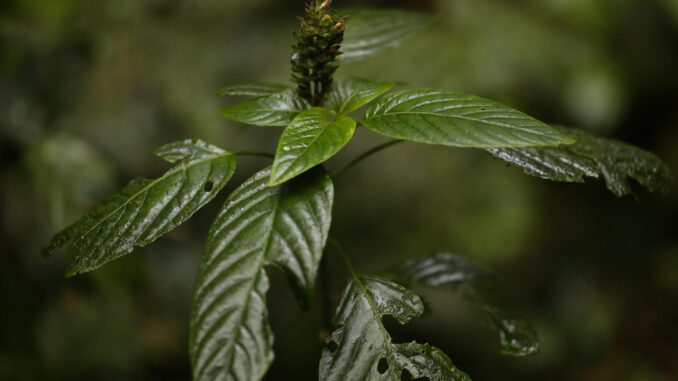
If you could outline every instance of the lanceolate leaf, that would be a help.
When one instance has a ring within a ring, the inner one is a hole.
[[[267,321],[265,295],[268,288],[268,280],[263,266],[275,263],[286,271],[299,296],[307,300],[313,288],[317,270],[330,224],[334,188],[329,177],[320,167],[276,188],[267,186],[271,170],[267,168],[257,173],[238,188],[229,196],[211,228],[193,296],[189,344],[194,380],[252,381],[261,379],[273,359],[272,345],[273,336]]]
[[[483,292],[496,283],[497,279],[493,272],[467,260],[460,256],[447,253],[439,253],[429,257],[410,260],[389,271],[386,275],[407,285],[418,285],[455,292],[461,289],[465,298],[481,308],[484,312],[488,325],[499,332],[502,352],[508,354],[521,356],[536,354],[539,350],[539,344],[535,330],[526,320],[514,317],[509,313],[491,304],[483,296]]]
[[[432,89],[411,89],[393,92],[383,97],[370,107],[361,123],[375,132],[394,138],[424,143],[463,147],[478,147],[482,148],[536,146],[555,146],[562,143],[569,144],[575,142],[551,127],[527,115],[509,107],[483,98],[449,91]]]
[[[353,136],[356,124],[354,120],[345,116],[340,116],[335,120],[330,112],[323,108],[315,107],[301,113],[287,126],[280,139],[277,149],[271,173],[270,185],[277,185],[325,161],[339,151]]]
[[[291,91],[290,87],[286,85],[272,83],[259,82],[255,83],[251,83],[228,86],[217,91],[217,96],[253,96],[258,97],[286,91]]]
[[[476,287],[483,287],[497,281],[496,275],[490,270],[475,263],[471,262],[460,256],[448,253],[438,253],[428,257],[420,258],[409,260],[394,268],[387,272],[388,275],[398,280],[408,284],[417,284],[429,287],[436,287],[443,288],[450,291],[456,291],[461,285],[470,285]]]
[[[559,131],[575,140],[575,144],[566,146],[554,147],[539,147],[504,149],[487,149],[491,154],[496,157],[523,168],[524,172],[531,175],[551,180],[573,182],[583,182],[585,176],[597,178],[604,177],[608,189],[618,196],[633,194],[628,178],[633,178],[651,191],[659,191],[668,192],[668,185],[672,179],[671,171],[664,162],[652,153],[619,141],[598,137],[580,130],[562,127],[558,127]]]
[[[395,84],[395,82],[377,82],[355,77],[337,80],[333,84],[328,97],[327,103],[331,110],[340,115],[346,114],[357,109],[367,103],[391,89]]]
[[[223,116],[229,119],[242,123],[260,126],[284,126],[288,124],[300,113],[310,107],[309,103],[292,91],[281,92],[253,99],[249,101],[233,106],[221,108],[220,111]]]
[[[428,15],[397,10],[376,10],[358,9],[349,12],[348,22],[346,22],[344,39],[342,44],[343,58],[347,61],[356,61],[377,53],[397,46],[430,24],[432,17]]]
[[[580,155],[574,152],[567,146],[560,147],[536,147],[514,148],[491,148],[486,150],[496,158],[501,159],[509,163],[523,168],[523,171],[528,174],[546,179],[557,181],[572,182],[584,182],[584,177],[587,176],[597,178],[599,175],[599,170],[595,162],[592,158]]]
[[[171,162],[181,160],[176,166],[157,179],[153,180],[142,178],[135,179],[115,195],[95,207],[85,216],[55,236],[44,250],[44,254],[51,254],[62,246],[66,246],[67,258],[74,260],[67,271],[67,275],[73,275],[98,268],[107,262],[129,253],[136,246],[145,246],[185,221],[196,211],[212,199],[232,176],[236,164],[234,155],[201,141],[188,140],[169,144],[160,148],[156,153],[161,157]]]
[[[385,315],[390,315],[403,324],[423,313],[424,305],[420,297],[411,291],[395,283],[374,277],[366,276],[357,276],[347,284],[333,321],[340,327],[331,334],[328,341],[336,346],[334,350],[328,347],[323,350],[320,366],[320,380],[342,381],[349,380],[379,381],[383,380],[400,381],[403,371],[408,371],[413,378],[427,377],[431,381],[468,380],[468,376],[456,368],[445,354],[437,348],[416,343],[393,344],[380,319]]]

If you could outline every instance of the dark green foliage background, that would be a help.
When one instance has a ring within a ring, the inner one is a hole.
[[[289,56],[294,17],[303,11],[303,1],[228,0],[162,1],[9,0],[0,7],[0,380],[182,380],[190,378],[187,337],[190,295],[210,223],[229,192],[269,160],[261,158],[240,158],[237,172],[221,194],[190,221],[157,242],[95,272],[64,280],[65,261],[59,256],[46,262],[38,251],[51,235],[134,177],[158,177],[169,167],[151,154],[161,144],[190,136],[233,150],[275,150],[281,128],[248,127],[223,119],[217,110],[231,101],[213,96],[224,85],[255,81],[281,81],[289,78]],[[416,340],[438,346],[476,380],[514,379],[519,380],[670,380],[678,378],[678,301],[678,203],[675,196],[663,197],[638,190],[640,203],[629,197],[617,200],[599,181],[580,184],[551,183],[527,176],[480,151],[405,143],[383,152],[335,181],[336,196],[332,234],[342,242],[361,273],[376,272],[410,257],[447,249],[493,267],[505,278],[507,303],[532,321],[540,334],[543,349],[536,357],[518,358],[500,356],[496,336],[480,324],[480,313],[459,300],[437,292],[424,293],[436,314],[401,327],[386,320],[396,342]],[[335,1],[337,7],[370,5],[415,8],[440,15],[435,25],[400,48],[339,69],[336,77],[354,75],[468,92],[498,100],[547,122],[576,126],[654,151],[678,173],[678,8],[673,0],[535,0]],[[273,270],[268,300],[277,356],[266,379],[316,379],[321,347],[317,337],[324,321],[319,297],[310,312],[299,310],[281,272]],[[329,163],[330,170],[383,139],[360,127],[346,149]],[[329,254],[334,304],[347,277],[340,259]]]

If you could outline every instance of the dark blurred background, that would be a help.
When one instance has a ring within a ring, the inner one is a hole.
[[[149,246],[91,273],[65,280],[63,256],[45,260],[38,251],[52,235],[136,176],[156,177],[169,167],[151,154],[154,148],[166,142],[187,137],[200,138],[231,150],[274,150],[281,129],[244,126],[221,118],[218,108],[236,101],[213,96],[217,87],[257,80],[287,82],[293,17],[303,12],[303,0],[225,0],[3,0],[0,7],[0,380],[186,380],[191,377],[187,349],[187,325],[192,287],[209,225],[227,194],[254,171],[268,164],[265,159],[241,157],[236,175],[221,195],[184,225]],[[435,314],[393,330],[396,341],[425,340],[439,347],[476,380],[678,380],[678,203],[676,196],[662,197],[638,189],[638,198],[616,199],[598,180],[580,184],[551,183],[530,177],[479,151],[405,143],[378,154],[335,182],[336,196],[332,235],[342,242],[360,272],[375,272],[408,258],[445,250],[461,254],[495,269],[504,278],[505,302],[536,325],[543,348],[537,356],[524,358],[501,356],[497,337],[481,323],[481,314],[458,298],[440,293],[425,293]],[[340,68],[336,76],[356,75],[467,92],[499,100],[548,122],[579,127],[654,151],[678,173],[678,2],[674,0],[513,0],[361,1],[335,0],[335,5],[409,8],[438,14],[436,24],[398,49]],[[276,357],[267,380],[316,380],[322,314],[320,298],[310,311],[299,310],[279,271],[271,268],[270,319],[276,335]],[[332,170],[384,138],[360,128],[351,144],[327,165]],[[334,302],[347,278],[342,263],[328,252]]]

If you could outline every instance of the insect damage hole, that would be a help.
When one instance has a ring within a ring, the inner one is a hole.
[[[208,181],[204,184],[204,188],[203,188],[205,192],[210,192],[213,188],[214,186],[214,182],[212,181]]]
[[[388,370],[389,366],[388,361],[385,359],[387,358],[381,358],[378,363],[377,365],[377,369],[380,374],[383,374]]]

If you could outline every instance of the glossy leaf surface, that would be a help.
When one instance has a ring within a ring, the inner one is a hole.
[[[160,178],[154,180],[139,178],[132,181],[117,194],[93,208],[88,214],[55,236],[44,250],[44,254],[51,254],[62,246],[66,246],[67,257],[73,261],[67,271],[67,275],[73,275],[98,268],[107,262],[129,253],[137,246],[145,246],[185,221],[196,211],[212,199],[232,176],[236,164],[234,155],[201,141],[188,140],[169,144],[160,148],[156,153],[161,157],[171,162],[181,161]]]
[[[497,280],[493,272],[460,256],[447,253],[439,253],[429,257],[409,260],[389,271],[386,275],[407,285],[417,285],[455,292],[461,290],[465,298],[479,307],[484,311],[486,321],[490,327],[499,332],[502,353],[521,356],[536,354],[539,350],[539,344],[536,331],[526,320],[514,317],[506,311],[491,304],[483,296],[482,292],[493,286]]]
[[[372,81],[360,78],[352,77],[351,78],[339,79],[334,82],[328,96],[327,103],[328,107],[338,115],[343,115],[355,110],[391,89],[396,83],[390,81],[380,82]]]
[[[273,83],[260,82],[251,83],[228,86],[218,90],[216,94],[219,96],[254,96],[256,97],[265,96],[281,92],[291,91],[290,87],[286,85]]]
[[[561,132],[576,140],[576,144],[557,147],[539,147],[504,149],[487,149],[493,156],[520,167],[528,174],[550,180],[572,182],[583,182],[585,177],[603,178],[609,190],[617,196],[633,194],[628,178],[632,178],[651,191],[668,192],[672,175],[669,168],[662,160],[652,153],[631,145],[615,140],[599,137],[577,129],[558,127]]]
[[[348,12],[349,17],[346,23],[344,39],[342,45],[343,57],[345,61],[356,61],[388,49],[396,47],[430,24],[432,20],[431,15],[395,10],[379,10],[357,9]]]
[[[297,115],[310,107],[309,103],[294,92],[288,91],[273,94],[253,99],[249,101],[236,105],[219,109],[221,114],[228,119],[247,124],[261,126],[285,126],[291,122]]]
[[[338,152],[353,136],[356,124],[354,120],[345,116],[338,116],[335,121],[330,112],[323,108],[315,107],[301,113],[286,127],[279,141],[271,173],[270,185],[277,185],[323,162]]]
[[[460,147],[488,147],[553,146],[563,143],[573,143],[573,140],[547,125],[523,113],[509,107],[487,99],[449,91],[432,89],[411,89],[393,92],[381,98],[369,108],[361,123],[373,131],[393,138],[431,144],[439,144]]]
[[[204,256],[201,264],[193,296],[189,344],[194,380],[208,380],[249,381],[261,379],[273,359],[273,336],[267,321],[266,294],[269,285],[264,265],[275,264],[284,269],[301,300],[307,301],[313,289],[317,269],[330,225],[333,191],[332,181],[320,167],[276,188],[266,186],[271,173],[268,168],[258,172],[234,191],[228,198],[211,227]]]
[[[320,365],[320,380],[330,380],[334,381],[357,380],[373,381],[382,380],[400,381],[403,371],[408,371],[413,378],[427,377],[430,381],[469,380],[468,376],[456,368],[445,354],[437,348],[416,343],[394,344],[383,325],[381,320],[384,315],[390,315],[402,324],[407,323],[412,318],[421,315],[424,310],[424,304],[419,296],[402,286],[392,282],[371,276],[358,276],[349,282],[344,292],[333,321],[339,328],[332,333],[328,341],[337,346],[334,350],[329,347],[323,349]]]

